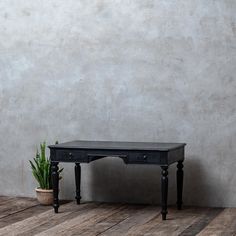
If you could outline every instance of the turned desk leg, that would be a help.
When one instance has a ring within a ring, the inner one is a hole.
[[[81,198],[80,194],[81,178],[81,168],[80,163],[75,163],[75,176],[76,190],[76,194],[75,198],[77,202],[77,204],[80,204],[80,200]]]
[[[177,165],[177,171],[176,175],[177,179],[177,206],[178,210],[181,210],[182,208],[182,200],[183,184],[183,178],[184,174],[183,169],[183,161],[179,161]]]
[[[162,220],[166,220],[166,216],[168,212],[167,210],[167,206],[168,190],[168,166],[161,166],[162,170],[161,183],[162,199],[162,210],[161,212],[162,216]]]
[[[59,187],[59,179],[58,166],[58,162],[52,162],[51,164],[52,172],[51,177],[52,175],[52,180],[53,196],[53,205],[55,213],[58,213],[59,203],[58,194],[59,190],[58,185]]]

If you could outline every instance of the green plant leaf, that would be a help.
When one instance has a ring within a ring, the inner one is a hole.
[[[32,171],[32,174],[38,183],[40,188],[45,189],[50,189],[52,188],[51,171],[51,165],[50,161],[46,156],[46,142],[44,142],[40,144],[40,153],[37,148],[36,154],[34,159],[33,157],[33,161],[29,160]],[[63,170],[63,168],[62,168],[58,170],[58,173],[60,174]],[[59,179],[63,178],[59,175]]]

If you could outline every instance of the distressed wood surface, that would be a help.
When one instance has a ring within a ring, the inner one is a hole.
[[[137,227],[135,226],[140,225],[144,224],[150,220],[158,214],[159,216],[160,212],[160,209],[156,207],[150,206],[145,207],[141,206],[138,206],[134,207],[134,206],[128,211],[127,212],[127,216],[124,220],[120,222],[101,234],[101,235],[105,236],[110,235],[123,235],[127,234],[130,229]]]
[[[44,212],[48,209],[48,210],[52,208],[51,207],[47,207],[39,205],[36,205],[36,206],[25,209],[10,215],[4,217],[0,219],[0,228],[2,228],[15,223],[22,220],[23,219],[25,219]]]
[[[66,236],[75,235],[79,235],[94,226],[96,223],[105,219],[121,209],[123,207],[119,205],[108,205],[104,204],[100,207],[91,209],[90,211],[85,212],[85,214],[79,214],[75,217],[73,219],[67,220],[61,224],[54,227],[37,235],[38,236],[46,236],[51,235],[49,236],[64,235],[68,235]]]
[[[143,236],[178,236],[192,236],[196,235],[201,236],[225,236],[236,235],[236,208],[209,208],[185,207],[182,211],[178,211],[175,207],[170,207],[167,221],[162,221],[160,212],[162,208],[152,205],[111,204],[103,203],[84,203],[77,205],[75,201],[63,203],[59,209],[59,213],[55,214],[51,206],[46,207],[39,205],[35,199],[28,198],[0,197],[0,236],[6,235],[29,236],[33,235],[42,236],[74,236],[78,235],[83,236]]]
[[[234,208],[228,208],[223,211],[206,226],[203,231],[196,235],[200,236],[211,235],[216,235],[229,236],[236,235],[236,209]]]
[[[57,214],[56,215],[52,209],[52,207],[49,211],[48,209],[42,213],[35,215],[32,216],[26,219],[21,218],[23,219],[22,220],[15,223],[7,226],[0,229],[0,235],[7,235],[12,233],[12,232],[16,235],[34,235],[40,228],[40,232],[44,230],[45,230],[45,224],[49,228],[56,225],[60,225],[63,222],[71,218],[71,214],[73,215],[72,218],[75,216],[80,215],[84,208],[86,208],[88,204],[84,204],[74,207],[76,203],[72,202],[67,204],[61,206],[60,211],[61,209],[61,213]],[[91,206],[88,206],[94,209],[95,207],[92,203]],[[74,211],[77,211],[75,215],[72,214]]]
[[[0,219],[3,218],[4,218],[10,215],[24,210],[31,207],[39,205],[37,201],[35,199],[29,198],[19,198],[11,197],[9,198],[5,197],[1,197],[0,200]]]

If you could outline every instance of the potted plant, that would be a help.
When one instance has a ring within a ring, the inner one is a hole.
[[[53,202],[53,194],[51,176],[51,166],[50,161],[46,156],[46,142],[44,142],[40,144],[40,153],[37,149],[36,155],[33,161],[29,161],[32,169],[32,173],[39,185],[35,190],[36,190],[36,195],[38,200],[40,204],[45,205],[51,205]],[[63,169],[61,169],[57,172],[61,173]],[[61,179],[61,176],[59,176],[59,179]]]

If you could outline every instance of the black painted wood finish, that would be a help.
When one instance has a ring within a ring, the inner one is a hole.
[[[162,204],[162,212],[161,210],[162,215],[162,219],[165,220],[166,220],[166,216],[168,212],[167,210],[167,206],[168,190],[168,166],[161,166],[162,170],[161,183],[162,199],[161,206]]]
[[[76,194],[75,198],[77,202],[77,204],[80,204],[80,200],[81,198],[80,193],[81,177],[81,168],[80,163],[75,163],[75,176],[76,190]]]
[[[59,183],[59,175],[58,170],[59,170],[58,166],[58,162],[51,162],[52,174],[51,173],[52,177],[52,182],[53,192],[53,196],[54,200],[53,205],[55,212],[56,213],[58,213],[59,203],[58,195],[59,191],[59,187],[58,189]]]
[[[180,211],[182,207],[182,199],[183,183],[183,179],[184,175],[183,170],[183,161],[178,161],[177,168],[177,207]]]
[[[77,204],[79,204],[81,198],[80,193],[81,171],[80,163],[87,163],[109,156],[121,158],[125,164],[153,164],[161,166],[162,172],[161,182],[162,190],[162,219],[166,220],[167,210],[168,186],[168,166],[178,161],[177,170],[177,205],[180,210],[182,206],[183,175],[183,167],[185,143],[161,143],[139,142],[121,142],[99,141],[73,141],[70,142],[59,144],[49,146],[50,150],[50,158],[52,166],[52,177],[54,197],[54,202],[53,206],[56,214],[58,211],[59,206],[58,195],[58,183],[59,179],[58,172],[58,162],[70,162],[75,163],[76,196]]]

